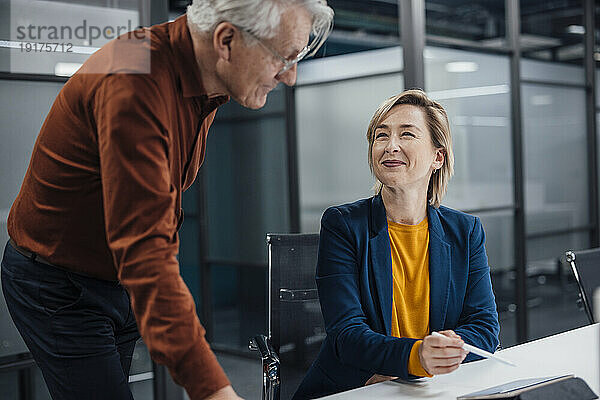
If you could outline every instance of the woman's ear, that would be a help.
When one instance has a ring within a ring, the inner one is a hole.
[[[436,170],[440,169],[443,165],[445,159],[445,155],[446,155],[445,149],[441,148],[440,149],[436,149],[436,152],[434,160],[433,166]]]
[[[230,62],[231,54],[231,43],[236,35],[240,35],[239,30],[232,24],[228,22],[222,22],[217,25],[214,31],[213,36],[213,46],[219,58]]]

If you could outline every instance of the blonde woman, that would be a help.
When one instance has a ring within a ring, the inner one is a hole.
[[[316,279],[327,335],[319,355],[295,395],[294,399],[310,399],[396,377],[407,379],[453,372],[462,362],[477,358],[461,349],[463,342],[494,352],[498,345],[499,324],[486,252],[484,232],[479,218],[440,205],[453,169],[452,141],[446,111],[421,90],[409,90],[386,100],[375,112],[367,131],[369,165],[377,181],[376,196],[326,210],[322,218]],[[434,331],[441,332],[445,337],[431,336]]]

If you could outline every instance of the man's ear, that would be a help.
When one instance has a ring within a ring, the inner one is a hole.
[[[216,27],[213,33],[213,46],[216,52],[220,58],[229,61],[231,56],[231,43],[236,35],[240,35],[239,30],[235,26],[228,22],[220,22]]]

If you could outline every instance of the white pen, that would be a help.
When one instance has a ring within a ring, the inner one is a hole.
[[[478,348],[474,346],[464,343],[462,347],[465,350],[486,358],[492,359],[497,361],[511,366],[516,367],[515,364],[499,356]],[[444,335],[437,332],[432,332],[432,335],[440,337],[449,338],[449,337]]]

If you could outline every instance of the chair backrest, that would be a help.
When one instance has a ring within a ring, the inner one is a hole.
[[[594,312],[598,313],[598,310],[594,310],[593,297],[597,288],[600,288],[600,248],[578,251],[566,251],[565,256],[566,260],[570,265],[578,285],[582,302],[590,323],[599,322],[594,320]]]
[[[320,346],[326,335],[315,282],[315,275],[319,238],[319,234],[267,234],[269,264],[269,335],[274,349],[279,354],[281,385],[280,395],[282,400],[286,400],[291,398],[311,364],[317,356]]]

